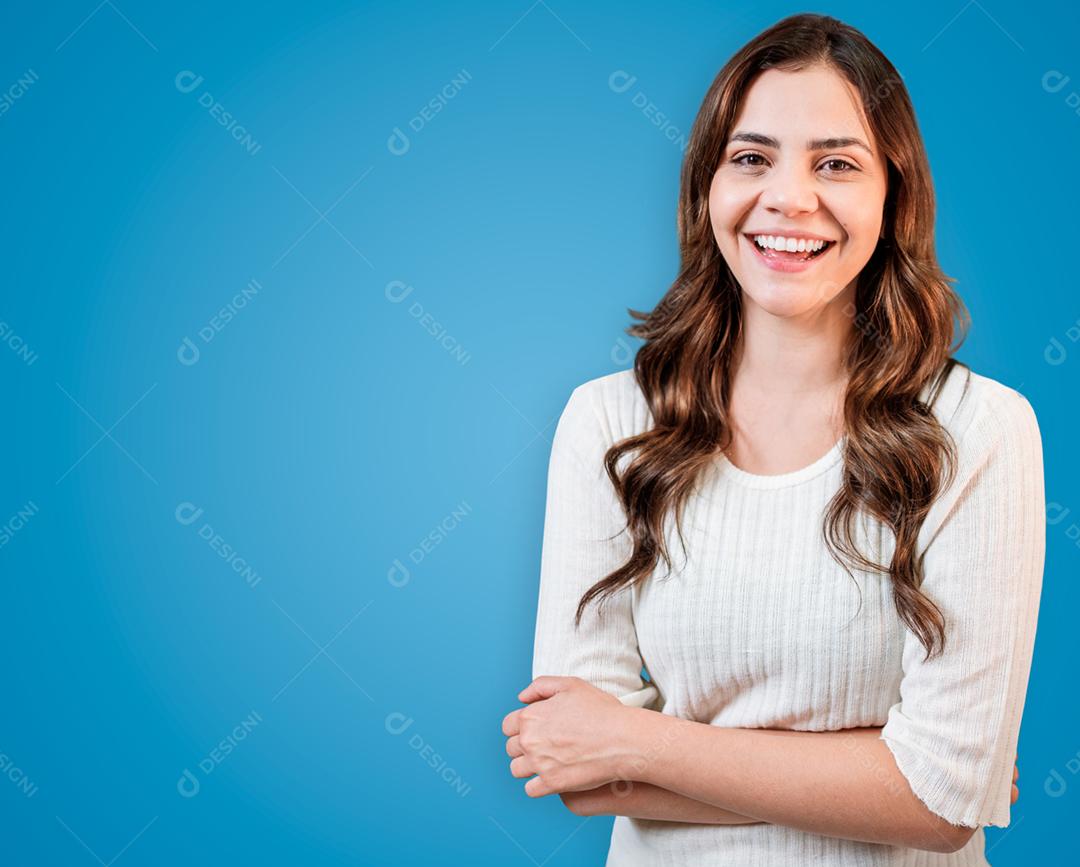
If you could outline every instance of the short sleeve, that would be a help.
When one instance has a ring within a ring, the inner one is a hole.
[[[592,600],[583,613],[579,628],[575,628],[574,619],[578,603],[588,588],[624,564],[631,553],[631,542],[620,503],[603,466],[603,456],[609,445],[587,383],[574,389],[556,427],[549,464],[533,661],[533,675],[577,676],[633,706],[647,706],[660,696],[656,688],[641,676],[642,664],[633,617],[631,588],[624,586],[616,595]]]
[[[985,378],[959,442],[957,476],[933,505],[920,532],[924,574],[922,589],[943,613],[945,625],[944,653],[924,662],[925,648],[910,630],[905,635],[900,701],[891,707],[881,734],[913,791],[930,810],[956,826],[1009,825],[1012,774],[1033,652],[1044,565],[1046,530],[1042,444],[1035,413],[1024,395]]]

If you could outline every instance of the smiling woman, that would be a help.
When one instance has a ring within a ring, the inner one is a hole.
[[[853,302],[857,278],[883,238],[888,175],[885,157],[872,143],[874,138],[862,111],[857,89],[834,66],[820,63],[795,71],[765,69],[749,89],[736,129],[729,136],[710,186],[708,204],[715,241],[737,282],[751,295],[750,300],[776,316],[799,315],[826,302],[838,306]],[[806,249],[825,243],[818,256]],[[772,135],[765,130],[784,129],[788,135]],[[819,129],[828,131],[827,137],[812,138]],[[792,272],[803,276],[797,281],[785,277]]]
[[[615,814],[608,867],[665,863],[685,865],[985,865],[983,825],[1008,826],[1019,729],[1032,657],[1046,546],[1041,432],[1026,397],[954,359],[956,319],[967,315],[934,257],[934,190],[911,102],[895,68],[860,32],[829,17],[807,14],[784,19],[737,52],[712,83],[694,125],[683,166],[679,213],[681,272],[663,300],[629,332],[645,340],[633,366],[574,388],[556,429],[549,470],[532,681],[502,724],[511,771],[532,798],[556,793],[580,815]]]

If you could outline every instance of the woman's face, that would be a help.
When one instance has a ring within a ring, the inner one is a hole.
[[[712,228],[720,250],[743,291],[744,303],[753,303],[775,316],[789,317],[819,311],[827,305],[853,299],[855,280],[879,243],[887,185],[887,165],[860,114],[858,91],[830,67],[817,66],[792,73],[769,68],[749,88],[710,186],[709,205]],[[785,248],[817,238],[832,242],[812,259],[805,258],[812,247],[791,253],[760,249],[753,236],[788,237]]]

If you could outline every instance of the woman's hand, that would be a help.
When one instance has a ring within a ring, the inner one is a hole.
[[[1018,765],[1014,764],[1013,784],[1011,790],[1011,803],[1015,804],[1019,797],[1019,790],[1016,784],[1019,774]],[[1015,760],[1018,761],[1018,752],[1015,756]]]
[[[577,677],[542,676],[536,679],[517,696],[526,706],[510,713],[503,719],[502,732],[509,737],[506,746],[512,775],[521,778],[537,775],[526,783],[525,790],[530,797],[542,797],[549,794],[593,789],[615,781],[630,779],[626,774],[635,759],[632,748],[633,709],[626,707],[614,696]]]

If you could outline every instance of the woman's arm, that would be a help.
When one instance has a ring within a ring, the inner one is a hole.
[[[599,399],[596,381],[574,388],[556,426],[549,462],[532,669],[534,678],[541,675],[576,676],[625,701],[635,701],[650,686],[641,676],[643,665],[633,618],[631,593],[626,591],[604,601],[603,610],[595,603],[586,609],[579,624],[574,623],[578,602],[591,586],[623,565],[631,555],[633,541],[625,530],[621,507],[602,462],[608,446],[605,429],[594,401]]]
[[[622,781],[588,790],[561,793],[560,798],[570,811],[580,816],[614,815],[645,819],[700,824],[762,824],[761,820],[752,818],[691,798],[661,787],[640,781]]]
[[[962,847],[975,829],[952,825],[927,809],[911,790],[880,735],[881,727],[826,732],[725,728],[679,719],[643,709],[626,708],[626,713],[639,716],[633,727],[637,743],[667,743],[664,751],[648,762],[635,762],[635,773],[646,783],[716,807],[743,820],[767,822],[827,836],[910,847],[939,852],[951,852]]]
[[[639,781],[624,781],[587,790],[561,793],[560,798],[569,810],[579,816],[613,815],[655,820],[701,824],[763,824],[762,820],[749,817],[686,796],[655,785]],[[1018,777],[1018,768],[1014,767],[1010,802],[1015,803],[1019,796],[1019,790],[1015,782]]]

